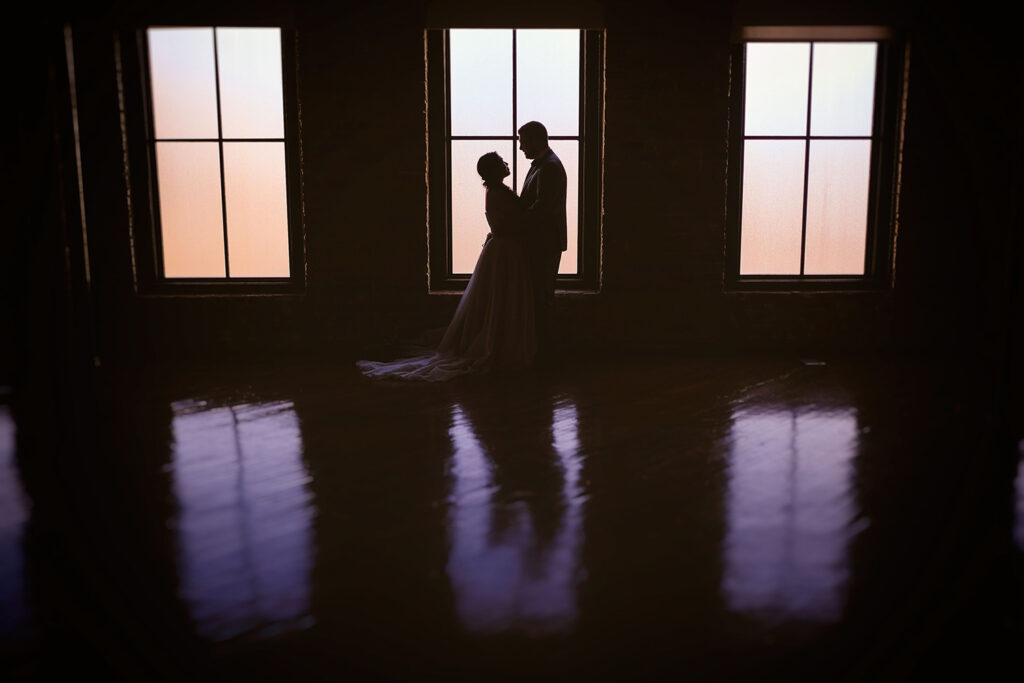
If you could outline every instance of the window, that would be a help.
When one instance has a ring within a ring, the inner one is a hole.
[[[733,83],[733,117],[730,143],[728,283],[737,288],[855,288],[882,287],[889,281],[894,230],[899,112],[904,56],[888,30],[870,27],[816,28],[759,27],[746,30],[733,58],[741,73]]]
[[[124,106],[123,119],[131,178],[137,283],[154,292],[267,291],[294,291],[301,286],[303,264],[297,179],[297,125],[291,76],[295,42],[281,28],[150,27],[126,44],[121,85]]]
[[[602,34],[598,31],[570,29],[448,29],[427,33],[429,102],[428,111],[430,195],[429,210],[430,282],[431,290],[462,290],[474,267],[488,229],[484,214],[484,196],[475,161],[485,152],[496,151],[509,163],[512,175],[506,182],[520,193],[530,164],[518,149],[518,128],[532,119],[542,122],[548,130],[550,146],[562,161],[568,177],[567,198],[568,243],[559,266],[559,288],[595,290],[598,286],[599,269]]]

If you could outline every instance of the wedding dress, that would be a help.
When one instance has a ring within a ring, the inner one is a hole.
[[[503,369],[520,369],[531,365],[537,350],[536,328],[533,289],[528,258],[522,234],[523,209],[513,191],[499,182],[486,187],[485,216],[491,231],[483,247],[473,273],[454,315],[435,353],[390,361],[358,361],[357,365],[366,376],[381,378],[430,381],[444,381],[467,373]]]

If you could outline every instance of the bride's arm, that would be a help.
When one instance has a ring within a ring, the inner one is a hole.
[[[494,235],[502,235],[517,232],[522,228],[522,220],[524,213],[522,205],[519,199],[510,189],[499,189],[488,190],[485,202],[485,211],[487,220]]]

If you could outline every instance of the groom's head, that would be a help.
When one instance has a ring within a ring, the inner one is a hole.
[[[527,159],[536,159],[548,149],[548,132],[544,125],[536,121],[530,121],[519,128],[520,148]]]

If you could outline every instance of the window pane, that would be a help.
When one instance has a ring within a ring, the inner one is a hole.
[[[740,274],[799,274],[801,243],[805,141],[785,140],[749,140],[744,143],[743,192],[741,216]]]
[[[288,223],[284,142],[249,142],[241,143],[225,142],[224,149],[225,185],[230,273],[231,277],[288,277],[290,273],[289,264]]]
[[[812,84],[811,135],[871,135],[876,66],[877,43],[815,43]]]
[[[216,138],[218,133],[213,38],[212,28],[171,29],[148,29],[149,57],[155,134],[157,138]]]
[[[579,80],[580,30],[518,30],[516,36],[517,86],[517,128],[528,121],[535,120],[544,124],[550,135],[577,135],[579,130]]]
[[[169,278],[188,277],[225,277],[219,150],[217,142],[156,142],[157,174],[159,193],[161,230],[165,276]]]
[[[575,140],[552,140],[549,145],[562,162],[567,175],[566,217],[567,221],[567,250],[563,252],[559,267],[559,274],[570,275],[578,273],[578,249],[579,227],[578,215],[579,179],[579,142]],[[521,151],[517,151],[518,156],[517,183],[517,194],[521,194],[526,175],[530,169],[531,161],[526,158]]]
[[[746,50],[745,128],[745,135],[805,135],[806,129],[810,43],[747,43]]]
[[[862,275],[864,270],[871,148],[871,140],[828,140],[811,142],[808,174],[807,217],[805,255],[805,274],[843,274]]]
[[[456,140],[451,142],[452,273],[457,274],[468,274],[472,272],[489,229],[486,221],[484,204],[485,194],[481,179],[476,170],[477,160],[485,153],[496,151],[511,165],[514,144],[509,140]],[[511,186],[511,177],[505,179],[505,183]]]
[[[217,51],[220,85],[222,128],[224,138],[283,138],[283,99],[280,28],[217,28]]]
[[[451,118],[451,135],[512,135],[512,30],[456,30],[449,31],[450,49]]]

